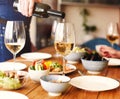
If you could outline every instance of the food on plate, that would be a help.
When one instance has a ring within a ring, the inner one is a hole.
[[[0,86],[6,89],[18,89],[22,87],[25,82],[26,79],[25,78],[26,75],[20,74],[16,73],[18,72],[12,71],[0,71]]]
[[[63,71],[63,67],[60,63],[52,61],[38,60],[36,61],[34,61],[32,66],[30,66],[30,69],[33,70],[44,70],[49,69],[50,72],[59,72]],[[67,71],[72,69],[68,67],[70,66],[66,66],[65,70]]]

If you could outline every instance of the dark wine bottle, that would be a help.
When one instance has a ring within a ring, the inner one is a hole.
[[[36,2],[35,7],[33,14],[34,16],[46,18],[50,16],[53,16],[63,18],[65,17],[65,13],[63,12],[51,9],[51,7],[49,5],[41,3],[37,3]]]
[[[51,7],[49,5],[41,3],[35,3],[35,4],[33,12],[33,16],[36,16],[42,18],[48,18],[49,16],[53,16],[63,18],[65,17],[65,13],[63,12],[51,9]],[[17,7],[17,3],[15,1],[14,6],[15,7]]]

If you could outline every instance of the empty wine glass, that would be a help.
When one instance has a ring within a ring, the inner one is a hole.
[[[66,62],[65,57],[67,55],[71,52],[75,45],[75,33],[74,28],[72,23],[63,22],[59,22],[57,25],[56,32],[55,33],[55,37],[54,44],[56,52],[60,54],[61,56],[62,54],[63,60],[63,74],[65,74],[66,67],[64,66],[66,66]]]
[[[13,55],[14,62],[15,62],[16,56],[16,54],[20,52],[24,46],[25,44],[26,38],[24,25],[23,21],[7,21],[5,32],[4,42],[6,46],[6,47]]]
[[[117,42],[115,41],[119,39],[118,28],[117,27],[117,23],[112,22],[108,24],[107,32],[107,36],[106,34],[107,39],[111,44],[112,48],[114,45],[115,42]]]

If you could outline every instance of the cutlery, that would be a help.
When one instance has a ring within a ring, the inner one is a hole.
[[[84,74],[83,73],[81,70],[78,70],[78,73],[82,76],[86,75]]]

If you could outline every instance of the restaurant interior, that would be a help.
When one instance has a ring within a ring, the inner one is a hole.
[[[59,17],[54,16],[50,16],[47,18],[43,18],[37,17],[33,15],[30,25],[30,37],[32,45],[31,52],[22,53],[20,56],[16,56],[24,47],[26,40],[25,30],[26,26],[23,25],[23,21],[7,21],[6,28],[1,28],[6,34],[1,36],[4,37],[4,43],[9,52],[12,53],[13,59],[5,60],[0,63],[0,99],[120,99],[120,36],[120,0],[42,0],[42,3],[48,4],[52,10],[56,10],[65,13],[65,17],[63,19]],[[53,28],[54,22],[58,22],[55,28],[55,32],[53,32]],[[13,28],[14,24],[17,27]],[[19,27],[18,22],[21,26]],[[6,54],[4,52],[2,55]],[[16,22],[16,24],[12,23]]]
[[[65,12],[66,16],[65,15],[65,20],[69,22],[72,22],[74,25],[76,36],[76,45],[79,45],[94,38],[100,37],[101,38],[106,38],[106,32],[107,24],[110,22],[120,22],[120,4],[119,0],[49,0],[42,0],[43,2],[49,4],[51,7],[53,9]],[[30,32],[31,34],[31,40],[34,46],[38,49],[43,48],[52,44],[51,37],[51,33],[52,25],[54,20],[59,20],[59,18],[54,17],[50,16],[49,18],[41,18],[33,17],[32,19]],[[96,29],[92,31],[88,31],[87,34],[85,29],[84,31],[84,26],[82,25],[84,21],[84,17],[81,13],[85,10],[87,10],[89,14],[87,17],[87,24],[90,26],[95,26]]]

